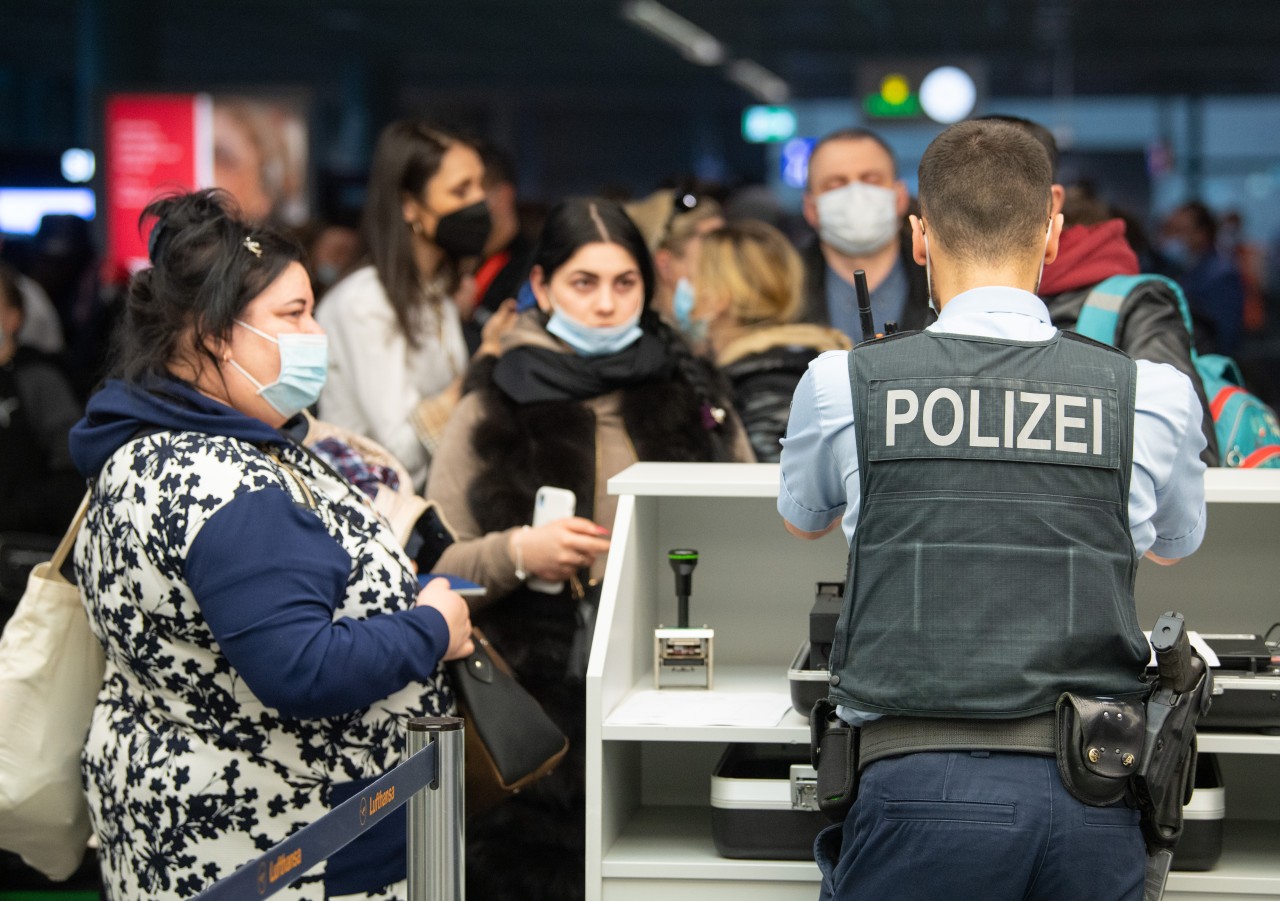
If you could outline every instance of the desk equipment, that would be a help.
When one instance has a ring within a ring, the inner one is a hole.
[[[690,549],[674,549],[668,552],[668,560],[674,572],[678,611],[677,628],[668,628],[660,624],[655,631],[655,654],[654,667],[656,688],[695,688],[710,689],[713,684],[713,648],[714,630],[707,627],[693,628],[688,627],[688,609],[692,583],[692,574],[699,561],[698,551]]]

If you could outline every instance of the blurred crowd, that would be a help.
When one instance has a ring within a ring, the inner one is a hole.
[[[32,240],[0,246],[0,523],[14,572],[0,572],[0,600],[12,606],[22,589],[18,562],[57,542],[91,477],[95,482],[97,536],[77,548],[77,570],[89,587],[157,555],[137,585],[194,606],[178,621],[158,616],[158,648],[218,677],[235,668],[261,701],[230,693],[225,719],[264,736],[249,756],[264,797],[289,798],[279,776],[311,743],[380,741],[396,714],[451,704],[438,663],[458,655],[475,621],[570,737],[571,754],[550,779],[468,824],[469,893],[483,899],[581,897],[585,663],[615,507],[606,480],[636,460],[777,462],[794,389],[814,358],[893,330],[922,328],[935,318],[926,270],[913,260],[906,217],[915,207],[890,144],[870,130],[842,129],[815,144],[800,214],[789,214],[763,185],[717,185],[677,176],[644,196],[575,198],[542,204],[520,195],[516,162],[502,147],[425,122],[407,119],[386,127],[375,150],[362,212],[285,228],[263,204],[212,192],[166,201],[150,209],[151,267],[131,285],[105,283],[90,223],[70,216],[47,216]],[[1280,389],[1264,363],[1280,318],[1278,254],[1244,239],[1239,214],[1189,200],[1153,224],[1109,205],[1090,183],[1054,185],[1054,208],[1066,217],[1058,259],[1044,268],[1039,292],[1058,328],[1073,328],[1091,287],[1114,275],[1167,274],[1184,289],[1193,321],[1188,331],[1171,293],[1154,289],[1124,317],[1116,341],[1123,351],[1195,374],[1190,349],[1236,356],[1256,393],[1274,402]],[[97,588],[88,593],[118,686],[109,712],[96,719],[86,763],[107,881],[153,898],[176,883],[196,888],[205,849],[161,877],[124,846],[136,831],[167,828],[147,819],[145,797],[172,794],[160,781],[132,786],[143,796],[136,808],[111,801],[121,743],[147,704],[158,664],[121,649],[142,639],[122,610],[146,600]],[[286,694],[304,663],[258,659],[270,647],[245,635],[310,636],[288,598],[329,591],[332,609],[371,622],[390,610],[406,630],[437,631],[426,663],[390,672],[373,659],[409,639],[388,633],[365,649],[353,635],[350,657],[317,656],[307,667],[368,666],[368,691],[335,685],[303,703]],[[222,482],[191,489],[214,513],[170,547],[142,541],[131,558],[110,545],[151,509],[138,498],[168,491],[158,475],[122,468],[115,455],[155,453],[174,431],[204,436],[182,452],[207,468],[172,471],[183,479],[215,471]],[[338,553],[287,504],[249,509],[238,498],[269,463],[223,445],[265,446],[285,434],[282,471],[309,487]],[[284,535],[322,560],[305,580],[286,566],[306,566],[302,554],[249,556],[272,574],[273,620],[235,600],[247,541],[267,545]],[[462,575],[487,589],[466,615],[437,587],[424,601],[416,574]],[[535,526],[533,502],[544,484],[574,491],[575,516]],[[288,830],[232,818],[211,831],[245,834],[245,847]],[[186,750],[224,763],[240,754],[175,714],[201,738]],[[388,695],[398,700],[352,733],[347,716]],[[318,727],[296,733],[258,710],[263,704]],[[326,746],[323,781],[343,773],[342,749]],[[1056,167],[1057,149],[1045,128],[1017,120],[1040,139]],[[140,506],[127,517],[104,499],[108,489]],[[1206,461],[1218,462],[1204,389]],[[426,541],[427,510],[444,543]],[[299,789],[291,803],[304,810],[314,799]],[[227,408],[245,420],[211,425]],[[867,298],[856,291],[854,271],[865,273]],[[346,876],[349,890],[381,887]],[[209,637],[190,637],[203,613]],[[209,613],[216,597],[234,612]]]

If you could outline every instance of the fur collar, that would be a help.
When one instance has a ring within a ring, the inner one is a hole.
[[[466,390],[480,392],[483,411],[473,436],[473,450],[480,466],[469,493],[470,506],[479,525],[487,532],[528,523],[537,488],[545,484],[569,488],[579,497],[579,515],[588,516],[598,477],[596,470],[598,436],[594,412],[586,402],[551,402],[518,405],[492,384],[494,359],[479,360],[468,376]],[[641,461],[700,462],[731,459],[737,425],[731,416],[716,432],[706,430],[698,397],[688,384],[679,378],[657,381],[621,390],[617,393],[626,433]]]
[[[751,328],[730,341],[717,356],[717,364],[722,368],[731,365],[745,357],[764,352],[777,347],[802,347],[819,353],[831,350],[848,350],[852,346],[847,336],[833,328],[810,323],[791,323]]]

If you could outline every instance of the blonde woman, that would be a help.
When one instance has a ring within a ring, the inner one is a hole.
[[[731,385],[733,400],[759,462],[778,462],[781,450],[780,439],[785,435],[792,393],[811,360],[826,351],[850,349],[850,339],[834,328],[796,321],[803,309],[803,265],[796,251],[780,231],[760,221],[744,220],[718,228],[702,236],[698,263],[693,279],[695,302],[688,336],[694,343],[703,343]]]
[[[652,308],[669,323],[687,330],[693,306],[692,277],[697,267],[702,237],[707,233],[725,224],[722,208],[715,200],[691,189],[660,189],[639,202],[626,205],[625,210],[638,227],[652,254],[655,278]]]

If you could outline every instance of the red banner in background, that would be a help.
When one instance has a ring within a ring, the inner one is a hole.
[[[139,218],[144,208],[160,194],[209,186],[213,180],[212,149],[212,102],[206,94],[140,94],[112,96],[107,100],[105,114],[107,253],[105,272],[111,281],[121,281],[148,264],[147,230],[140,230]]]
[[[240,214],[249,222],[272,222],[290,227],[304,223],[309,215],[307,165],[308,133],[304,99],[294,96],[251,94],[197,94],[116,94],[107,99],[104,121],[105,165],[107,246],[104,275],[108,281],[121,282],[149,263],[146,232],[139,229],[139,216],[148,204],[161,194],[217,186],[231,193]]]

